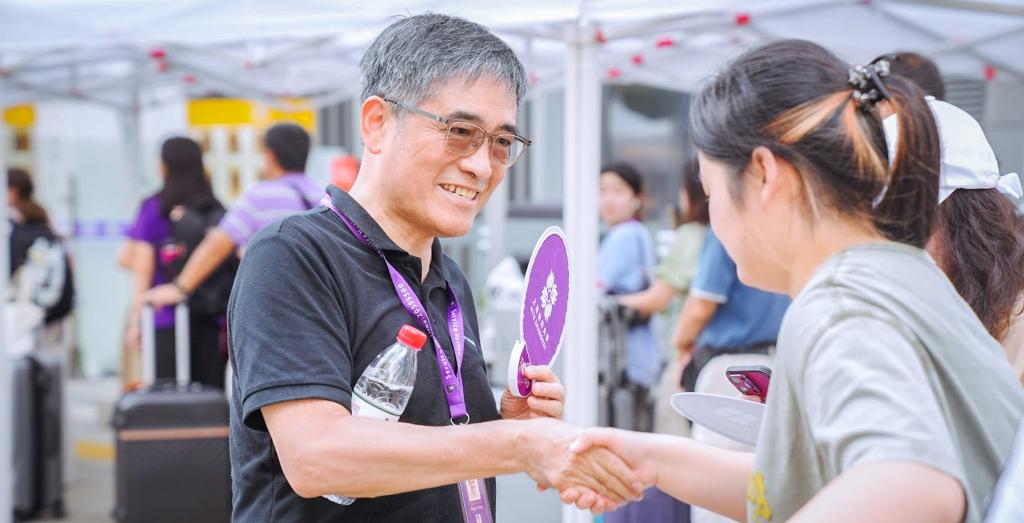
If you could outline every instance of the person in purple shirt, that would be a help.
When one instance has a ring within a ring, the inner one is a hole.
[[[154,287],[143,295],[144,300],[157,306],[173,305],[183,301],[235,251],[242,255],[250,238],[263,227],[290,215],[310,209],[316,205],[324,193],[324,188],[304,175],[305,166],[310,147],[310,136],[301,126],[285,123],[272,126],[264,135],[265,168],[262,181],[246,190],[217,226],[211,230],[197,247],[176,279]]]
[[[120,264],[133,272],[132,318],[139,317],[146,289],[165,283],[175,245],[171,240],[172,233],[171,214],[185,204],[224,209],[214,196],[204,169],[201,147],[194,141],[184,137],[175,137],[164,141],[161,150],[161,170],[164,182],[160,191],[143,201],[133,223],[126,232],[128,240],[120,256]],[[193,379],[201,383],[222,384],[224,363],[219,350],[219,327],[218,316],[193,312],[190,316],[191,371]],[[155,311],[156,378],[173,378],[175,373],[174,338],[175,315],[172,307],[160,306]],[[138,320],[129,323],[128,341],[137,347],[140,337]]]

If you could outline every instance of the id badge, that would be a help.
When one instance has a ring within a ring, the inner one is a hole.
[[[490,510],[489,500],[484,479],[475,479],[458,482],[458,484],[465,523],[494,523]]]

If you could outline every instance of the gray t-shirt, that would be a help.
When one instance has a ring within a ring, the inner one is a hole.
[[[908,461],[927,465],[957,478],[967,492],[967,522],[981,522],[1003,464],[1008,458],[1024,409],[1024,394],[1002,350],[925,251],[898,243],[878,243],[855,247],[836,254],[823,265],[791,305],[782,324],[773,371],[773,379],[748,490],[748,521],[786,521],[832,480],[859,465],[881,461]]]

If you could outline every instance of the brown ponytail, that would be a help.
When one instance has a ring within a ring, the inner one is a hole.
[[[895,158],[891,158],[891,166],[888,186],[882,199],[875,208],[876,227],[890,239],[922,247],[926,243],[933,229],[938,197],[938,184],[940,165],[940,144],[935,120],[922,91],[910,81],[901,77],[890,77],[886,83],[891,95],[888,100],[898,119],[899,133]]]
[[[16,197],[12,205],[26,222],[41,222],[45,224],[49,227],[50,224],[48,214],[44,208],[33,199],[34,186],[31,180],[31,176],[26,171],[16,168],[10,168],[8,171],[8,188],[14,190]]]

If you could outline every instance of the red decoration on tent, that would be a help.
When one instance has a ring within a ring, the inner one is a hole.
[[[183,76],[183,80],[185,83],[190,85],[195,83],[197,79],[196,78],[193,74],[187,74]]]
[[[159,61],[157,64],[157,70],[162,73],[164,73],[168,71],[170,67],[170,65],[165,61]]]
[[[605,34],[602,29],[597,29],[595,33],[595,41],[600,44],[606,43],[607,42],[607,38]]]
[[[243,65],[244,69],[253,69],[255,65],[253,61],[249,59],[245,59]]]
[[[157,60],[163,60],[166,56],[166,50],[159,47],[155,47],[150,50],[149,55],[152,59]]]
[[[631,60],[633,64],[638,66],[643,64],[644,62],[644,58],[642,54],[639,53],[632,55]]]
[[[987,81],[991,81],[994,80],[997,71],[995,67],[990,64],[986,64],[984,70],[984,76]]]
[[[738,26],[745,26],[750,24],[751,18],[750,14],[745,12],[736,14],[735,19],[735,24]]]
[[[612,80],[616,80],[622,76],[622,74],[621,70],[616,67],[611,67],[608,71],[608,78]]]
[[[661,49],[671,47],[675,45],[675,40],[670,37],[665,37],[656,41],[655,46],[656,48]]]
[[[873,2],[873,0],[861,0],[861,3],[864,5],[871,5]]]

